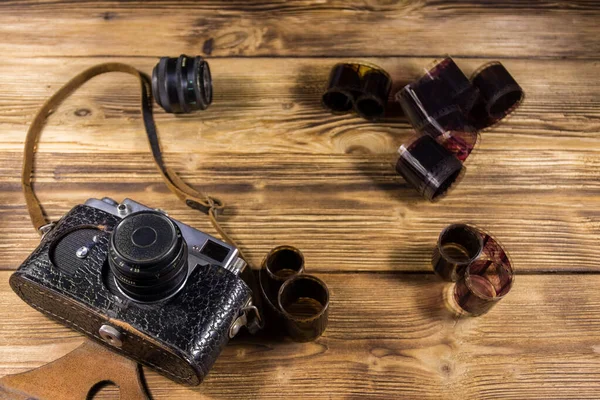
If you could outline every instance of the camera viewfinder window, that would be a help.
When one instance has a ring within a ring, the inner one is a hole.
[[[219,262],[223,262],[226,258],[229,253],[229,249],[210,240],[208,240],[200,252],[200,253],[213,259]]]

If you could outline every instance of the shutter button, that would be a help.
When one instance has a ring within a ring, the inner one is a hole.
[[[99,329],[99,333],[102,339],[109,344],[115,347],[119,348],[123,345],[122,338],[122,333],[112,326],[104,324]]]

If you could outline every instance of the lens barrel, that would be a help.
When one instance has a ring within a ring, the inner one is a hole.
[[[212,79],[208,63],[201,56],[191,57],[182,54],[179,58],[162,57],[159,62],[154,68],[152,74],[152,91],[157,104],[169,113],[189,113],[193,111],[206,109],[212,103]]]
[[[185,282],[188,270],[187,265],[188,252],[187,246],[177,225],[164,214],[153,211],[143,211],[126,216],[115,228],[111,236],[108,255],[109,266],[114,275],[116,284],[123,294],[135,301],[142,302],[155,302],[168,298],[177,292]]]

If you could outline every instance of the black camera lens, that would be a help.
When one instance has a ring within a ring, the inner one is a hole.
[[[212,82],[210,70],[208,63],[201,56],[191,57],[182,54],[179,58],[162,57],[159,62],[154,68],[152,74],[152,89],[156,102],[168,113],[188,113],[199,109],[204,110],[212,103]]]
[[[124,218],[116,227],[111,237],[109,249],[109,266],[115,277],[116,283],[121,292],[131,299],[142,302],[153,302],[165,299],[177,292],[185,282],[188,270],[187,265],[187,259],[188,255],[187,246],[177,225],[165,215],[154,211],[145,211],[132,214]]]

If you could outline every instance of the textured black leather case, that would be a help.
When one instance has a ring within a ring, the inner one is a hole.
[[[251,291],[242,279],[222,267],[209,265],[198,265],[189,277],[185,286],[176,296],[162,303],[146,305],[131,301],[117,294],[106,285],[109,268],[106,262],[110,232],[120,219],[106,212],[82,204],[72,209],[42,241],[38,247],[10,278],[10,286],[28,304],[65,325],[85,334],[113,350],[152,368],[174,381],[189,385],[196,385],[201,382],[228,341],[229,327],[251,296]],[[52,243],[70,230],[85,225],[107,227],[98,231],[98,244],[94,246],[82,265],[72,274],[53,266],[49,252]],[[100,326],[107,323],[119,329],[123,336],[123,345],[119,348],[111,346],[102,340],[98,332]]]

